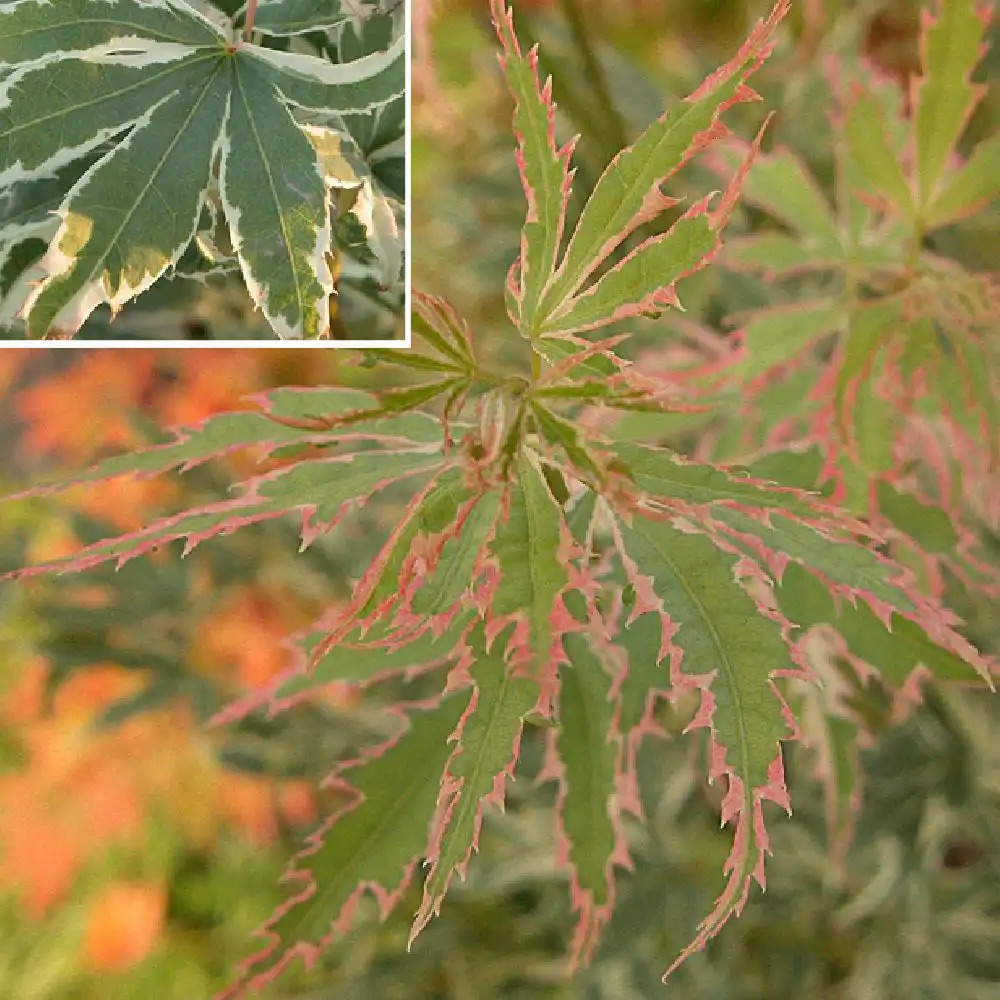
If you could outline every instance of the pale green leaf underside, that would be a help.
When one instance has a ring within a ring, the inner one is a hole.
[[[175,266],[194,237],[219,158],[226,221],[234,235],[247,287],[280,338],[294,339],[327,336],[333,282],[324,257],[333,247],[326,186],[316,151],[290,112],[297,96],[331,114],[362,114],[404,92],[403,39],[386,52],[341,65],[234,43],[181,0],[100,0],[85,7],[73,0],[28,1],[0,14],[0,54],[4,40],[46,38],[46,58],[12,72],[0,86],[0,185],[51,175],[113,138],[118,141],[69,192],[59,209],[61,224],[41,265],[44,275],[23,308],[31,336],[72,335],[97,305],[108,303],[114,311]],[[85,49],[111,42],[100,54]]]

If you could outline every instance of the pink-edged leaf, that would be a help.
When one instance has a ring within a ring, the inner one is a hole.
[[[615,455],[623,462],[636,487],[661,502],[677,501],[684,505],[729,504],[743,508],[780,510],[811,517],[820,516],[824,511],[816,504],[822,502],[821,497],[793,487],[785,487],[713,466],[685,460],[671,450],[617,440],[613,445]]]
[[[654,219],[677,202],[662,192],[662,185],[695,155],[728,132],[719,117],[733,105],[758,98],[745,82],[771,51],[773,31],[788,11],[788,0],[779,0],[768,17],[758,22],[736,56],[704,81],[684,102],[657,120],[630,146],[621,151],[606,168],[588,200],[553,279],[543,296],[539,311],[543,328],[548,328],[548,318],[565,315],[569,301],[578,295],[598,268],[639,226]],[[660,287],[652,279],[648,287]]]
[[[679,220],[665,234],[652,237],[633,251],[579,295],[566,299],[561,307],[550,313],[541,331],[547,335],[583,332],[618,320],[645,314],[654,314],[678,304],[675,282],[696,269],[718,248],[719,239],[708,215],[703,213]]]
[[[252,479],[243,484],[244,496],[160,519],[137,531],[87,546],[79,552],[8,574],[14,578],[25,578],[53,571],[83,570],[112,560],[120,567],[132,559],[174,540],[185,539],[185,554],[206,539],[294,511],[301,511],[303,546],[334,524],[347,504],[364,502],[374,493],[400,480],[429,473],[442,465],[441,455],[432,453],[373,451],[328,459],[304,461]]]
[[[445,532],[447,539],[428,565],[421,568],[419,584],[410,604],[410,610],[423,618],[447,612],[465,595],[469,594],[481,569],[481,558],[498,517],[502,495],[499,489],[492,489],[480,494],[468,505],[458,511],[456,521]]]
[[[361,689],[400,674],[408,678],[435,668],[453,664],[461,657],[465,647],[462,640],[472,621],[471,614],[458,615],[440,632],[429,629],[416,636],[408,633],[399,639],[390,633],[376,636],[377,626],[363,635],[357,630],[322,656],[310,671],[306,669],[325,633],[313,630],[297,644],[297,655],[292,665],[277,677],[264,694],[271,707],[272,714],[282,706],[327,684],[346,683]]]
[[[790,150],[783,147],[757,157],[743,185],[742,200],[764,210],[799,236],[794,242],[802,258],[803,243],[811,249],[809,256],[824,257],[836,261],[842,258],[840,235],[833,211],[818,183],[798,156]],[[727,169],[733,169],[748,153],[744,142],[720,150],[716,160]]]
[[[874,96],[859,88],[850,101],[844,117],[844,133],[849,153],[860,178],[864,184],[864,192],[878,192],[896,206],[899,213],[908,218],[912,217],[915,210],[913,193],[900,161],[900,150],[893,145],[890,132],[885,125],[883,104]]]
[[[559,778],[559,794],[556,809],[559,840],[557,862],[570,868],[572,907],[579,917],[571,946],[571,967],[589,961],[598,942],[600,931],[612,912],[614,901],[614,865],[631,866],[620,818],[614,804],[618,744],[613,735],[614,704],[610,695],[613,681],[583,634],[573,633],[561,638],[566,660],[559,669],[559,728],[553,734],[545,775]]]
[[[412,314],[414,334],[435,349],[451,364],[464,372],[475,368],[476,360],[470,329],[451,304],[444,299],[414,290],[412,294]]]
[[[368,891],[378,901],[383,919],[392,910],[411,881],[420,857],[426,852],[442,779],[453,750],[449,740],[467,711],[472,692],[464,691],[444,698],[427,710],[410,713],[408,730],[372,750],[361,759],[340,766],[330,783],[353,796],[351,801],[332,816],[311,836],[309,846],[299,855],[285,878],[296,884],[297,893],[277,909],[262,929],[269,939],[266,949],[248,959],[241,967],[239,980],[221,996],[228,998],[243,996],[273,980],[297,954],[310,966],[328,943],[348,930],[361,897]]]
[[[663,732],[652,717],[656,698],[666,696],[669,688],[669,677],[662,664],[667,652],[663,647],[663,632],[661,616],[655,611],[635,615],[634,602],[622,608],[621,621],[615,643],[624,664],[617,691],[618,708],[617,725],[622,744],[622,759],[620,767],[623,785],[621,791],[622,807],[627,808],[637,815],[642,815],[636,764],[636,756],[642,739],[649,734]]]
[[[820,625],[832,626],[842,638],[852,656],[876,668],[880,676],[893,691],[906,693],[911,700],[923,670],[937,679],[969,683],[984,679],[992,685],[992,673],[989,663],[972,647],[952,630],[940,625],[934,638],[916,622],[894,611],[886,621],[876,615],[868,605],[835,598],[817,578],[796,564],[788,564],[775,593],[784,616],[804,629]]]
[[[456,737],[458,744],[442,782],[426,863],[431,868],[425,881],[422,900],[410,932],[409,946],[433,916],[440,914],[440,907],[455,871],[464,879],[472,851],[477,849],[484,808],[488,802],[503,809],[506,780],[512,776],[519,751],[524,718],[537,706],[540,687],[537,681],[518,675],[505,661],[502,654],[503,641],[498,639],[487,653],[482,630],[471,641],[474,659],[467,675],[474,687],[474,694]]]
[[[562,448],[569,460],[577,469],[601,478],[601,470],[583,442],[578,428],[571,422],[557,415],[547,408],[537,403],[533,403],[532,410],[540,434],[553,445]]]
[[[366,393],[350,389],[301,390],[286,388],[256,398],[266,412],[252,410],[220,413],[192,426],[174,430],[174,441],[109,458],[70,478],[40,484],[5,499],[16,499],[64,490],[77,485],[102,482],[125,474],[144,478],[177,468],[186,471],[210,459],[248,448],[258,449],[262,455],[283,445],[329,438],[328,432],[313,436],[268,418],[267,411],[285,417],[304,416],[308,413],[343,414],[375,404],[374,398]]]
[[[527,619],[531,629],[532,645],[539,656],[546,657],[552,637],[551,617],[558,597],[568,583],[569,577],[562,555],[564,526],[564,516],[539,471],[527,458],[522,456],[517,463],[516,474],[510,488],[506,517],[499,522],[491,546],[500,570],[500,578],[493,596],[492,613],[499,618],[516,615]]]
[[[537,47],[523,56],[514,29],[512,12],[502,0],[491,0],[493,20],[503,49],[500,59],[508,87],[515,100],[514,131],[518,144],[516,156],[527,204],[526,219],[522,230],[520,260],[513,298],[517,324],[525,335],[534,338],[539,328],[538,306],[542,293],[554,271],[563,233],[572,177],[569,165],[576,139],[557,149],[555,139],[555,106],[552,100],[550,79],[543,84],[539,80]]]
[[[991,16],[989,7],[970,0],[938,0],[936,18],[928,9],[923,12],[921,42],[923,76],[913,87],[914,124],[918,196],[921,212],[933,203],[946,166],[975,106],[985,91],[985,86],[971,84],[971,74],[984,53],[982,38]]]
[[[1,579],[22,580],[49,573],[79,572],[109,562],[114,562],[119,568],[131,560],[178,539],[185,539],[184,555],[208,538],[232,532],[253,524],[283,516],[288,512],[268,504],[254,503],[248,499],[211,504],[158,520],[148,527],[86,546],[74,554],[57,558],[7,573]]]
[[[789,809],[779,742],[796,734],[790,713],[773,680],[782,676],[802,676],[784,640],[780,623],[765,615],[736,578],[737,559],[704,536],[684,533],[670,524],[635,515],[632,525],[619,524],[616,534],[621,560],[641,602],[662,607],[671,638],[671,685],[676,689],[696,687],[702,691],[701,707],[690,728],[709,726],[711,734],[710,778],[727,776],[728,787],[722,808],[722,822],[736,821],[733,850],[724,867],[729,879],[711,914],[701,924],[695,939],[670,967],[667,974],[719,932],[728,918],[741,912],[754,879],[764,888],[764,855],[770,851],[763,815],[764,799]]]
[[[712,510],[711,517],[744,541],[755,539],[761,544],[754,548],[756,558],[767,561],[761,554],[763,550],[779,556],[778,566],[790,559],[825,577],[829,583],[843,592],[905,611],[916,612],[919,599],[906,579],[903,568],[840,532],[803,522],[781,514],[769,512],[766,522],[739,509],[720,508]]]
[[[289,510],[301,509],[304,514],[303,540],[304,544],[336,522],[347,503],[363,502],[372,494],[400,480],[432,473],[442,466],[441,452],[370,451],[352,455],[301,461],[249,481],[244,485],[249,495],[265,499],[278,508]]]
[[[993,201],[1000,197],[1000,133],[996,133],[979,144],[962,167],[946,176],[942,181],[940,192],[926,211],[926,224],[930,229],[950,224],[984,209]]]
[[[820,299],[753,313],[738,332],[739,354],[733,369],[742,379],[751,380],[763,376],[776,367],[790,363],[802,354],[807,348],[840,329],[846,322],[847,317],[843,306],[834,300]]]

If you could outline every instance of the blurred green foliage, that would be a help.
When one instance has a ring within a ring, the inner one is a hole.
[[[989,693],[934,689],[905,722],[895,724],[885,695],[875,683],[850,691],[880,739],[860,752],[864,801],[849,850],[840,857],[827,835],[824,802],[808,751],[792,746],[787,767],[795,820],[769,815],[774,854],[765,895],[755,894],[744,915],[673,975],[670,991],[702,1000],[998,1000],[1000,986],[1000,705]],[[662,960],[684,946],[718,891],[730,835],[717,827],[720,792],[699,778],[703,741],[650,740],[641,752],[640,769],[650,824],[628,830],[637,870],[618,875],[616,910],[592,966],[571,982],[565,976],[564,951],[572,923],[563,878],[554,872],[549,811],[553,789],[531,784],[541,765],[544,733],[528,732],[503,824],[487,812],[478,861],[407,955],[408,919],[420,901],[416,888],[384,925],[370,904],[348,941],[334,945],[312,973],[299,972],[265,995],[273,1000],[420,998],[427,1000],[641,1000],[662,996]],[[436,96],[414,108],[412,219],[416,286],[447,294],[498,356],[520,349],[503,313],[502,278],[516,252],[523,207],[491,31],[478,4],[469,10],[447,3],[435,25]],[[155,672],[165,698],[184,697],[206,719],[232,692],[195,674],[185,660],[202,612],[186,589],[200,559],[219,585],[267,576],[311,599],[329,601],[343,593],[337,582],[366,556],[365,514],[359,513],[348,551],[319,542],[297,556],[292,525],[268,525],[194,552],[186,564],[144,562],[100,578],[113,595],[110,609],[80,610],[73,598],[77,580],[49,584],[27,596],[0,589],[1,648],[10,669],[32,649],[44,652],[64,674],[101,659],[141,663]],[[276,883],[283,846],[265,851],[227,840],[212,854],[193,854],[165,832],[146,846],[172,872],[166,942],[147,962],[123,976],[89,977],[74,965],[83,914],[74,901],[40,924],[25,921],[12,900],[0,912],[0,995],[22,1000],[202,1000],[227,981],[227,965],[244,952],[249,931],[283,894]],[[619,133],[630,139],[668,104],[694,88],[768,4],[750,0],[707,0],[678,6],[627,0],[585,5],[584,35],[574,30],[575,0],[519,10],[519,25],[544,42],[544,69],[556,75],[562,137],[582,131],[578,196],[594,181]],[[830,190],[834,169],[823,58],[856,59],[862,51],[901,71],[913,65],[912,3],[828,1],[798,4],[780,50],[756,80],[766,107],[779,109],[768,143],[789,144]],[[218,754],[228,766],[266,774],[320,778],[332,762],[388,734],[376,710],[309,704],[273,720],[253,718],[219,740]],[[691,350],[690,328],[714,330],[731,314],[801,295],[807,278],[777,290],[711,267],[680,287],[687,315],[629,324],[634,352]],[[990,265],[1000,231],[996,209],[943,232],[938,249],[972,267]],[[968,622],[966,634],[986,652],[1000,653],[997,608],[954,583],[953,604]],[[5,523],[0,541],[3,566],[18,565],[24,541],[51,515],[42,504]],[[86,872],[79,888],[142,869],[148,858],[119,855]],[[217,497],[225,474],[209,468],[185,477],[186,502]],[[968,141],[998,127],[1000,102],[997,89],[979,106]],[[678,737],[696,706],[660,704],[659,721]],[[680,424],[649,429],[676,444],[691,443],[699,429]],[[170,637],[144,629],[152,603],[167,613]],[[745,208],[733,220],[732,233],[754,231],[764,217]],[[693,166],[679,182],[703,192],[714,178]],[[733,115],[732,127],[748,131],[760,121],[761,107]],[[396,689],[373,693],[366,706],[396,701]],[[16,744],[0,745],[6,768],[17,763]],[[75,515],[81,538],[104,532]],[[995,80],[998,55],[994,45],[984,69]],[[993,542],[992,560],[1000,566],[1000,541]]]

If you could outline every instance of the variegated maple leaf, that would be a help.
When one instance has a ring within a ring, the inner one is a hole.
[[[107,302],[113,313],[175,268],[200,232],[202,249],[213,247],[217,219],[224,219],[235,260],[251,295],[278,337],[292,339],[328,337],[334,281],[326,257],[336,249],[329,188],[358,187],[379,212],[385,207],[359,154],[349,182],[332,170],[315,138],[337,134],[346,151],[358,149],[344,121],[377,112],[403,95],[405,49],[401,38],[382,51],[341,63],[247,42],[224,18],[212,19],[182,0],[16,0],[0,10],[0,316],[22,315],[32,338],[72,336],[96,307]],[[347,17],[337,2],[305,7],[287,0],[260,3],[255,29],[274,36],[343,25]],[[386,283],[397,280],[399,259],[385,267]],[[370,234],[395,223],[367,220]]]

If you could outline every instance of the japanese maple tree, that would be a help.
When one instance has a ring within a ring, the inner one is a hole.
[[[366,360],[419,375],[417,383],[370,393],[346,388],[283,388],[260,396],[258,410],[221,414],[177,432],[173,441],[107,460],[67,483],[39,485],[23,496],[126,475],[149,477],[246,448],[282,461],[241,483],[237,496],[179,513],[11,576],[83,570],[106,562],[123,563],[181,538],[186,551],[213,537],[294,512],[300,517],[302,546],[346,525],[362,505],[402,510],[373,560],[359,575],[350,597],[297,637],[297,656],[282,674],[229,707],[218,722],[283,710],[335,680],[362,691],[392,678],[435,677],[437,694],[392,707],[399,729],[393,737],[338,765],[330,781],[346,796],[291,865],[289,899],[265,923],[266,948],[245,963],[229,997],[271,981],[297,954],[311,962],[326,943],[348,931],[360,899],[369,892],[387,915],[420,871],[424,885],[409,941],[438,913],[456,873],[465,876],[487,807],[503,807],[506,781],[515,775],[526,719],[549,726],[544,777],[556,783],[555,835],[578,921],[571,946],[572,964],[588,960],[614,907],[616,871],[632,865],[623,819],[644,816],[635,763],[638,746],[656,729],[655,703],[697,690],[701,704],[688,728],[708,730],[708,778],[726,783],[721,817],[734,831],[721,894],[671,971],[743,909],[754,881],[764,887],[771,803],[789,811],[781,743],[817,739],[803,710],[819,679],[813,638],[839,649],[860,676],[875,672],[900,703],[916,695],[922,678],[991,685],[997,667],[961,636],[956,618],[907,562],[892,559],[874,521],[815,492],[588,428],[577,419],[583,411],[664,413],[707,403],[683,398],[677,382],[643,373],[617,350],[624,337],[593,335],[610,324],[678,307],[677,282],[716,259],[725,227],[745,186],[774,168],[770,157],[756,174],[762,129],[731,168],[725,187],[681,209],[662,186],[688,162],[727,139],[726,111],[757,99],[749,81],[769,55],[789,0],[780,0],[733,57],[613,158],[574,221],[568,219],[573,143],[558,145],[550,84],[539,77],[536,51],[521,51],[510,10],[497,0],[491,8],[514,110],[515,153],[527,203],[520,252],[506,279],[506,309],[528,357],[522,370],[496,371],[480,359],[479,339],[444,298],[414,294],[414,350],[369,352]],[[916,94],[918,150],[930,103],[936,107],[931,175],[951,153],[968,102],[950,98],[971,72],[970,62],[935,58],[934,27],[928,26],[930,73]],[[838,413],[868,366],[853,347],[835,354]],[[944,0],[942,23],[961,21],[967,0]],[[946,216],[937,179],[923,222]],[[837,731],[857,740],[860,724],[846,715]],[[827,778],[839,765],[840,744],[826,758]]]

